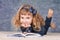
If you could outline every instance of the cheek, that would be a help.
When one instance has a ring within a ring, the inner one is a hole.
[[[20,23],[23,23],[23,19],[20,19]]]
[[[20,23],[24,23],[31,24],[32,23],[32,19],[28,19],[24,20],[22,19],[21,18]]]
[[[29,19],[28,22],[31,23],[32,23],[32,19]]]

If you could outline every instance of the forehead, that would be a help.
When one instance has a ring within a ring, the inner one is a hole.
[[[19,17],[33,17],[30,15],[22,15]]]
[[[23,9],[22,9],[20,13],[22,15],[32,15],[32,13],[27,10]]]

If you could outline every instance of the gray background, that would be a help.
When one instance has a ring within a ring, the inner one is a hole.
[[[0,31],[12,31],[13,30],[13,26],[11,24],[11,20],[14,15],[14,13],[15,15],[19,7],[23,4],[30,4],[34,6],[37,10],[37,11],[43,16],[44,20],[47,15],[48,9],[51,8],[54,10],[54,14],[53,17],[52,22],[55,22],[57,27],[55,28],[57,29],[53,29],[49,28],[49,32],[60,32],[60,0],[0,0]]]

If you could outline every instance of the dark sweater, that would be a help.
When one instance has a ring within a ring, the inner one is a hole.
[[[21,31],[24,32],[28,32],[37,33],[43,36],[44,35],[46,35],[48,30],[49,29],[52,18],[53,17],[50,18],[46,17],[45,24],[42,28],[41,26],[41,30],[39,32],[34,30],[33,29],[31,25],[31,27],[26,29],[26,28],[21,27]]]

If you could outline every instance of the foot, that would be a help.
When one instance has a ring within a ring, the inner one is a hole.
[[[50,25],[52,29],[55,29],[56,28],[56,24],[52,22]]]

